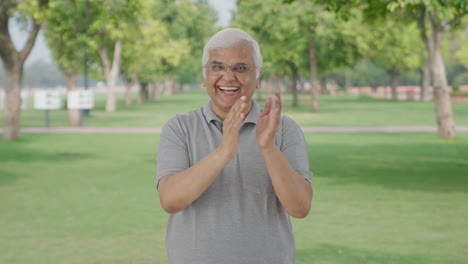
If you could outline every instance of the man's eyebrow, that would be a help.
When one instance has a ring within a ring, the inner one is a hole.
[[[247,63],[243,62],[239,62],[234,64],[232,65],[250,65]],[[216,61],[212,61],[209,63],[216,64],[225,64],[222,62]]]

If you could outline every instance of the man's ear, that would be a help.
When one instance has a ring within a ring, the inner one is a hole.
[[[262,73],[262,71],[260,71],[259,77],[257,78],[256,85],[257,90],[260,86],[260,84]]]

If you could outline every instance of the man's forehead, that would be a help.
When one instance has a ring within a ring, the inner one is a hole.
[[[208,61],[212,63],[215,62],[224,63],[228,60],[230,60],[230,63],[249,63],[253,62],[253,51],[251,47],[247,45],[243,44],[239,44],[231,47],[222,48],[218,48],[214,49],[209,52]]]

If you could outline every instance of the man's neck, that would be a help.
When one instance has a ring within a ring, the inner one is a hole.
[[[213,111],[218,118],[223,122],[229,113],[230,112],[225,112],[215,108],[212,102],[211,106]],[[246,111],[246,115],[244,116],[247,116],[250,111],[252,107],[253,102],[254,101],[250,100],[246,103],[248,103],[247,109]]]

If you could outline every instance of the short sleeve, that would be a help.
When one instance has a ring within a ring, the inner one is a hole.
[[[311,182],[312,178],[312,173],[310,169],[308,153],[308,148],[305,139],[304,134],[301,128],[294,120],[287,116],[283,116],[281,126],[281,141],[280,150],[293,168],[308,181]]]
[[[163,177],[183,171],[189,167],[189,163],[188,146],[184,130],[184,129],[177,115],[169,120],[167,124],[162,128],[156,160],[156,175],[157,184]]]

